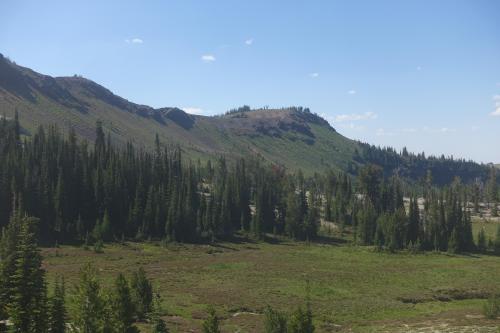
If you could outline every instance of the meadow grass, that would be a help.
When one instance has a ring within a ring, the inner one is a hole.
[[[129,275],[140,266],[144,267],[156,288],[163,296],[166,319],[174,332],[199,331],[208,305],[213,304],[222,318],[223,332],[258,332],[262,330],[262,311],[267,304],[284,311],[291,311],[309,300],[313,311],[318,332],[339,331],[377,331],[381,327],[394,327],[395,331],[401,325],[433,318],[465,318],[469,316],[478,322],[485,296],[500,291],[500,257],[484,255],[451,255],[444,253],[427,253],[421,254],[376,252],[371,247],[358,247],[332,242],[310,244],[282,241],[273,244],[261,242],[244,241],[223,243],[212,245],[171,245],[164,247],[157,243],[106,244],[102,255],[77,247],[67,246],[42,250],[45,257],[44,265],[51,281],[57,273],[63,275],[67,282],[69,295],[78,278],[78,271],[84,263],[91,262],[97,267],[104,284],[109,285],[120,270]],[[142,329],[147,332],[148,326],[143,324]]]

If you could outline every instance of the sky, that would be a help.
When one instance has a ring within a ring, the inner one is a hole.
[[[116,94],[138,103],[156,107],[177,106],[191,113],[207,115],[219,114],[242,105],[261,107],[303,106],[324,117],[340,133],[350,138],[378,145],[418,152],[500,163],[500,0],[347,1],[210,1],[171,0],[167,1],[39,1],[1,0],[0,5],[0,52],[19,64],[52,76],[82,75],[106,87]]]

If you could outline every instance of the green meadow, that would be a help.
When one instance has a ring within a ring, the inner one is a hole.
[[[271,242],[257,242],[238,238],[231,242],[224,242],[213,245],[176,245],[162,246],[158,243],[141,243],[107,244],[101,254],[79,247],[67,246],[43,249],[44,265],[51,282],[56,274],[65,276],[69,303],[73,285],[77,282],[80,266],[91,261],[99,270],[104,285],[109,284],[119,271],[130,274],[140,266],[144,268],[163,298],[164,316],[173,332],[199,332],[209,304],[213,304],[222,320],[222,332],[262,332],[263,309],[268,305],[283,311],[291,311],[309,301],[313,311],[316,332],[405,332],[420,329],[422,333],[437,327],[456,328],[450,332],[476,327],[482,332],[495,332],[500,322],[485,319],[482,315],[482,306],[488,296],[500,292],[500,257],[492,255],[452,255],[445,253],[428,253],[412,254],[408,252],[393,253],[379,252],[370,247],[352,246],[342,240],[330,238],[311,244],[275,239]],[[141,329],[148,333],[148,324],[141,324]]]

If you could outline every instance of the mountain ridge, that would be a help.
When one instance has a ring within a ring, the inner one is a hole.
[[[327,121],[307,108],[291,107],[276,109],[251,109],[247,106],[215,116],[191,115],[175,106],[156,108],[132,102],[115,94],[104,86],[80,76],[68,76],[52,77],[15,64],[0,54],[0,113],[12,118],[17,111],[20,121],[27,134],[33,133],[40,124],[45,126],[56,124],[63,132],[73,128],[78,137],[92,141],[95,137],[95,124],[99,120],[114,142],[123,145],[129,141],[144,149],[153,148],[156,133],[161,142],[179,145],[190,159],[208,160],[220,154],[234,158],[256,156],[268,162],[279,165],[293,171],[300,169],[309,174],[329,170],[344,171],[355,175],[358,168],[370,162],[384,166],[388,174],[401,173],[401,167],[415,180],[422,175],[422,170],[412,170],[415,159],[421,159],[420,155],[399,156],[393,149],[385,150],[347,138],[338,133]],[[471,178],[485,175],[485,168],[474,167],[475,173],[468,176],[459,165],[452,167]],[[418,167],[435,167],[436,162],[443,164],[441,172],[447,168],[439,159],[427,160]]]
[[[96,120],[101,120],[104,128],[110,132],[113,139],[122,144],[128,141],[150,148],[154,143],[154,137],[157,132],[162,141],[181,145],[190,157],[205,159],[209,155],[237,155],[241,156],[256,155],[274,163],[294,169],[301,168],[314,170],[331,168],[343,170],[347,168],[346,161],[350,161],[358,144],[338,134],[327,121],[306,109],[293,107],[273,110],[262,109],[234,112],[216,116],[191,115],[176,107],[155,108],[148,106],[134,103],[113,93],[108,89],[88,79],[78,76],[52,77],[38,73],[28,68],[17,65],[2,56],[0,60],[0,110],[11,117],[17,109],[22,124],[29,132],[33,132],[38,125],[58,124],[64,131],[73,126],[78,136],[90,140],[94,140],[94,128]],[[282,149],[293,146],[295,155],[304,155],[300,158],[284,156]],[[319,155],[342,150],[340,155],[321,160]],[[318,149],[325,151],[318,154]]]

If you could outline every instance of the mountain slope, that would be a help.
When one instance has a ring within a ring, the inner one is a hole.
[[[421,179],[428,169],[442,178],[440,184],[448,183],[456,174],[466,181],[472,181],[477,178],[484,179],[488,173],[488,167],[476,163],[438,158],[427,158],[420,155],[401,155],[390,149],[382,149],[357,142],[340,135],[322,118],[306,109],[294,107],[271,110],[267,109],[251,110],[245,108],[231,111],[224,115],[211,117],[188,114],[176,107],[170,107],[155,109],[149,106],[136,104],[116,95],[93,81],[78,76],[68,77],[50,77],[18,65],[0,55],[0,115],[11,117],[18,111],[20,122],[27,135],[34,132],[38,126],[57,124],[64,132],[73,127],[78,137],[93,141],[96,121],[100,120],[115,144],[124,144],[129,141],[145,148],[152,147],[157,133],[162,143],[179,144],[189,158],[205,160],[217,155],[225,155],[229,157],[258,156],[269,162],[284,166],[290,170],[302,169],[309,174],[330,169],[346,171],[355,174],[358,167],[368,163],[380,164],[387,175],[396,173],[411,180]]]
[[[110,132],[113,140],[122,144],[128,141],[147,147],[153,146],[155,132],[159,135],[161,142],[180,144],[190,157],[203,159],[218,154],[242,156],[255,155],[260,156],[269,161],[294,169],[300,168],[310,171],[330,168],[346,170],[359,143],[341,136],[324,120],[318,116],[298,108],[291,108],[276,110],[254,110],[250,112],[236,112],[222,116],[208,117],[188,114],[176,107],[155,109],[148,106],[135,104],[114,94],[96,83],[81,77],[50,77],[19,66],[0,55],[0,113],[5,113],[7,117],[11,117],[18,111],[21,124],[29,133],[34,131],[38,125],[49,125],[55,123],[65,131],[73,126],[78,136],[93,141],[96,120],[101,120],[104,128]]]

